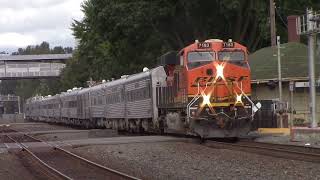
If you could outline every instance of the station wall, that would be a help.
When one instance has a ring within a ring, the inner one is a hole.
[[[24,114],[2,114],[0,117],[0,125],[2,124],[17,123],[21,123],[25,122],[24,118]]]
[[[291,93],[289,89],[289,82],[283,82],[282,87],[283,97],[283,101],[287,102],[289,110],[291,110],[291,107],[295,113],[293,115],[293,119],[298,118],[304,119],[306,124],[307,123],[309,122],[310,109],[309,111],[309,88],[307,87],[295,88],[293,92],[293,102],[291,106],[291,102]],[[271,85],[266,83],[261,83],[259,84],[252,84],[252,99],[255,100],[278,100],[279,98],[279,94],[278,83],[274,86]],[[317,97],[316,95],[317,101],[317,113],[318,121],[319,123],[320,115],[320,89],[318,86],[317,91]],[[291,115],[290,111],[289,113],[289,117]]]

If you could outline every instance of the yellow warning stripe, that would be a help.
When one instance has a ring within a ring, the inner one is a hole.
[[[289,135],[290,133],[290,129],[288,128],[259,128],[258,131],[259,134],[278,134]]]

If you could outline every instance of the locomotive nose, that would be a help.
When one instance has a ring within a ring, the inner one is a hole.
[[[206,74],[209,76],[213,76],[213,69],[209,68],[211,69],[207,69],[206,72]]]

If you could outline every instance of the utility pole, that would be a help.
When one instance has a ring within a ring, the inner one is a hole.
[[[291,111],[290,116],[290,127],[291,129],[294,125],[293,121],[294,119],[294,107],[293,103],[294,104],[293,100],[294,100],[293,96],[295,95],[293,95],[294,91],[294,81],[290,81],[289,85],[290,95],[290,113]]]
[[[18,114],[21,114],[21,109],[20,104],[21,106],[20,97],[21,96],[17,96],[18,106]]]
[[[282,102],[282,80],[281,65],[281,54],[280,47],[281,49],[280,44],[280,36],[277,36],[277,49],[278,65],[278,77],[279,93],[279,101]]]
[[[318,59],[316,61],[318,60],[320,64],[320,35],[319,33],[316,40],[317,44],[316,42],[317,46],[317,55]],[[320,86],[320,72],[318,75],[318,86]],[[319,22],[320,24],[320,21]]]
[[[276,46],[276,30],[275,15],[275,5],[274,0],[269,0],[270,6],[270,19],[271,35],[271,45],[272,47]]]
[[[316,92],[315,73],[314,61],[315,57],[315,48],[316,38],[317,32],[320,32],[320,29],[317,30],[316,21],[312,19],[316,17],[317,16],[314,16],[312,9],[307,9],[307,20],[308,20],[307,24],[307,28],[309,32],[311,32],[308,36],[308,47],[309,67],[309,79],[310,103],[311,123],[311,127],[313,128],[318,127],[317,117]]]
[[[280,36],[277,36],[277,49],[278,65],[278,79],[279,95],[279,99],[280,111],[282,111],[283,110],[282,105],[282,83],[281,62],[280,42]],[[282,112],[280,112],[280,128],[283,128],[283,123]]]
[[[310,98],[310,102],[311,122],[311,127],[313,128],[317,127],[316,106],[316,94],[315,75],[315,66],[314,62],[315,56],[315,43],[316,33],[310,33],[308,36],[308,48],[309,68],[309,84]],[[311,32],[315,30],[315,22],[311,20],[314,18],[314,17],[312,9],[307,9],[307,30]]]
[[[318,14],[314,13],[312,9],[307,9],[306,12],[306,19],[305,16],[301,16],[297,21],[298,28],[298,34],[303,34],[308,36],[308,50],[309,72],[309,82],[310,102],[309,106],[310,112],[310,118],[311,126],[312,128],[316,128],[318,126],[316,110],[317,109],[316,102],[316,94],[315,73],[315,66],[314,62],[315,56],[315,47],[316,37],[317,33],[320,33],[320,14]]]
[[[308,48],[309,66],[309,83],[310,99],[310,103],[311,121],[311,126],[312,128],[317,127],[316,110],[316,98],[315,79],[315,74],[314,59],[315,39],[315,35],[309,35],[308,38]]]

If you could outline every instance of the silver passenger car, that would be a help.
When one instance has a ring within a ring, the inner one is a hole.
[[[96,86],[83,89],[76,88],[51,97],[43,98],[32,98],[27,101],[26,106],[26,117],[35,120],[42,120],[86,127],[103,127],[124,130],[138,131],[143,130],[147,131],[158,127],[158,109],[156,103],[156,87],[161,85],[164,86],[166,82],[166,75],[164,67],[160,66],[137,74],[125,76],[117,80],[109,82],[105,82]],[[35,109],[39,106],[39,112]]]

